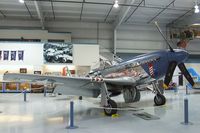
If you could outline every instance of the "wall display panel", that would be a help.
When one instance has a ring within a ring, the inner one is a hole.
[[[43,49],[44,62],[45,64],[52,63],[72,63],[73,61],[73,56],[72,49],[73,45],[68,43],[45,43]]]
[[[9,65],[13,66],[22,65],[28,65],[39,66],[43,65],[43,44],[45,43],[31,42],[0,42],[0,64],[3,65]]]
[[[73,54],[74,60],[73,64],[79,66],[93,66],[99,63],[99,45],[85,44],[74,44],[73,47],[73,52],[74,50]]]

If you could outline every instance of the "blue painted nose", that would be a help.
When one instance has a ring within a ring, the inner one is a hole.
[[[175,57],[177,62],[179,63],[184,62],[188,59],[189,55],[190,54],[186,51],[181,49],[177,49],[173,51],[175,51]]]

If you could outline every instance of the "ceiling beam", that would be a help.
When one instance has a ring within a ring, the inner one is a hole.
[[[142,0],[138,5],[133,11],[126,19],[124,22],[127,22],[130,18],[136,11],[143,2],[145,2],[145,0]]]
[[[41,11],[41,7],[39,6],[38,1],[34,1],[34,2],[36,9],[38,17],[40,20],[40,24],[41,22],[42,29],[45,29],[44,19],[43,14]]]
[[[53,16],[53,17],[55,21],[55,14],[54,10],[53,1],[51,0],[51,5]]]
[[[104,22],[106,22],[108,17],[110,14],[113,8],[113,4],[110,8],[110,9],[104,20]]]
[[[184,13],[185,14],[180,15],[180,16],[169,23],[167,24],[168,28],[170,26],[174,26],[175,24],[178,25],[175,23],[178,23],[180,19],[184,19],[185,16],[193,11],[194,11],[194,7],[192,7],[192,8]],[[197,21],[193,19],[197,19],[200,18],[196,16],[198,16],[198,14],[194,14],[188,18],[187,19],[182,21],[182,22],[185,21],[185,25],[189,25],[191,24],[188,24],[192,22],[187,22],[188,20],[191,21],[188,19],[191,19],[195,21]],[[197,5],[200,6],[200,4]],[[181,24],[180,22],[179,24]]]
[[[81,22],[82,18],[83,10],[85,0],[83,0],[82,6],[81,7],[80,20]]]
[[[33,18],[33,17],[25,1],[24,4],[31,18]]]
[[[3,12],[3,11],[0,10],[0,15],[1,13],[3,17],[6,18],[6,16]]]
[[[114,24],[114,29],[117,29],[121,24],[128,13],[130,11],[131,7],[131,6],[127,7],[121,7],[121,9],[118,16],[115,21]],[[132,4],[136,1],[134,0],[126,0],[126,3],[128,4]]]
[[[176,1],[174,0],[171,2],[163,9],[150,20],[147,22],[149,24],[150,23],[156,18],[163,12],[172,4]]]
[[[80,1],[73,1],[57,0],[52,0],[53,2],[60,3],[73,3],[82,4],[82,3],[86,4],[101,5],[109,5],[113,6],[113,3],[99,2],[92,2],[84,1],[86,2]],[[163,9],[172,10],[187,11],[187,9],[183,8],[173,8],[167,7],[169,8],[158,6],[149,5],[145,4],[146,5],[140,5],[139,7],[143,8],[156,9]],[[119,3],[119,6],[124,7],[129,7],[129,6],[133,7],[137,7],[139,5],[137,4],[133,4]],[[50,2],[50,0],[24,0],[27,1],[37,1]]]

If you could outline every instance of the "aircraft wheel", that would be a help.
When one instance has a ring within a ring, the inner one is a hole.
[[[159,94],[156,94],[155,98],[154,96],[154,102],[156,106],[160,106],[165,104],[166,103],[166,99],[164,95],[157,93]]]
[[[108,101],[108,105],[104,107],[106,107],[106,109],[104,109],[104,111],[105,115],[109,116],[113,116],[112,115],[117,113],[117,108],[116,110],[117,106],[117,103],[113,100],[109,99]]]
[[[79,100],[82,100],[84,98],[81,96],[79,96]]]
[[[140,91],[136,89],[136,95],[134,101],[135,102],[141,101],[140,100],[141,96]]]

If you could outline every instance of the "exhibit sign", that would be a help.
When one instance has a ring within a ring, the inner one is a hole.
[[[73,62],[73,58],[72,49],[73,45],[68,43],[45,43],[43,47],[44,64],[45,63],[71,63]]]

